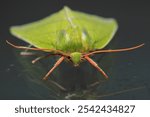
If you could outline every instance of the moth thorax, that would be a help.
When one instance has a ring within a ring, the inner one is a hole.
[[[71,59],[74,65],[74,66],[78,66],[81,61],[82,54],[79,52],[74,52],[70,54]]]

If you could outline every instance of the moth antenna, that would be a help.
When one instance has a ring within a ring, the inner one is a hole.
[[[61,64],[59,63],[63,63],[62,62],[65,58],[63,55],[62,57],[58,59],[58,60],[54,65],[44,77],[43,80],[47,80],[49,75],[51,74],[56,67],[59,67],[57,66]]]
[[[34,50],[51,50],[49,49],[44,49],[38,48],[34,48],[22,46],[18,46],[13,44],[6,40],[6,43],[10,45],[15,48],[19,49],[23,49]]]
[[[100,72],[101,72],[103,76],[107,79],[108,79],[108,77],[106,73],[98,66],[96,62],[93,61],[90,57],[86,56],[83,57],[92,65]]]
[[[68,56],[69,55],[59,50],[52,49],[38,48],[34,48],[22,46],[18,46],[11,43],[7,40],[6,39],[6,43],[10,45],[15,48],[19,49],[23,49],[27,50],[25,49],[30,50],[41,51],[39,50],[43,51],[46,50],[44,51],[51,52],[57,52],[63,55],[64,55]]]
[[[117,52],[121,52],[126,51],[134,50],[143,46],[144,46],[144,43],[133,47],[120,49],[116,49],[112,50],[113,49],[105,50],[99,50],[88,53],[83,56],[89,56],[94,54],[105,53]]]

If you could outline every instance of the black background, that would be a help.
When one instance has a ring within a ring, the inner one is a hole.
[[[112,69],[115,69],[117,75],[113,75],[112,79],[115,78],[125,86],[124,81],[128,82],[131,86],[137,83],[137,87],[144,87],[144,88],[134,91],[104,98],[105,99],[150,99],[150,91],[149,87],[150,77],[149,71],[150,67],[149,41],[150,37],[150,3],[145,0],[1,0],[0,3],[0,99],[40,99],[30,93],[31,90],[23,78],[21,78],[22,76],[18,77],[18,70],[16,70],[19,65],[15,63],[16,59],[16,56],[14,56],[14,50],[5,43],[6,39],[10,40],[18,44],[22,44],[22,42],[16,38],[13,37],[9,32],[9,27],[12,25],[17,25],[26,23],[41,19],[61,9],[65,5],[66,5],[73,9],[93,14],[96,14],[105,17],[112,17],[118,20],[119,25],[119,29],[117,33],[111,42],[112,46],[114,44],[116,48],[130,47],[141,43],[145,43],[145,46],[133,52],[129,52],[114,54],[115,58],[113,58],[116,64],[112,66]],[[130,78],[132,81],[133,77],[134,79],[130,84]],[[115,83],[111,87],[115,87]],[[128,81],[125,81],[127,77]],[[116,88],[119,90],[119,86]],[[51,99],[50,97],[45,99]],[[111,85],[111,80],[109,81]]]

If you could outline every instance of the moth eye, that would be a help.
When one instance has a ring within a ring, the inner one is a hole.
[[[66,58],[71,62],[73,62],[70,56],[69,56],[67,57]]]
[[[66,58],[71,59],[71,57],[69,56]]]

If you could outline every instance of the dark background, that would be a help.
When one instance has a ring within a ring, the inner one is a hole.
[[[17,25],[31,22],[45,17],[61,9],[65,5],[66,5],[75,10],[81,11],[106,17],[112,17],[118,20],[119,25],[119,29],[117,33],[111,42],[108,46],[108,48],[120,48],[129,47],[143,43],[145,43],[145,46],[135,51],[131,52],[127,52],[111,54],[107,54],[105,58],[108,65],[110,63],[106,59],[111,58],[111,61],[109,67],[108,75],[111,76],[109,81],[107,81],[98,86],[94,94],[100,98],[91,98],[94,99],[150,99],[150,89],[149,85],[150,79],[150,61],[149,47],[150,41],[150,3],[145,0],[77,0],[22,0],[1,0],[0,3],[0,99],[64,99],[65,95],[68,95],[68,92],[63,93],[55,88],[46,88],[39,84],[34,82],[30,83],[30,77],[34,78],[35,77],[40,80],[44,73],[38,65],[39,64],[35,65],[34,71],[28,69],[33,65],[28,65],[28,60],[18,56],[18,54],[15,49],[12,48],[5,43],[6,39],[20,45],[24,43],[11,35],[9,32],[9,27],[12,25]],[[73,68],[67,68],[70,64],[63,63],[59,72],[63,72],[63,75],[60,74],[59,79],[63,80],[63,76],[70,73],[66,70],[61,69],[69,69],[73,70]],[[79,70],[74,72],[75,76],[81,74],[81,80],[84,72],[80,72],[85,70],[84,67],[87,63],[82,65],[83,70]],[[78,88],[80,86],[76,86],[73,89],[73,95],[78,90],[87,90],[85,86]],[[92,66],[87,66],[93,69],[92,74],[98,74],[96,70]],[[57,92],[61,93],[61,97],[56,93]],[[48,65],[45,67],[49,68],[52,67]],[[37,74],[40,70],[41,74]],[[103,61],[99,63],[104,64]],[[83,82],[80,80],[77,82]],[[68,89],[69,85],[66,86]]]

